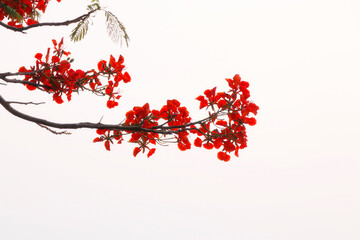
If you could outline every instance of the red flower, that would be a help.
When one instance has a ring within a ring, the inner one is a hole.
[[[230,152],[234,151],[235,150],[235,146],[232,142],[228,141],[225,141],[223,145],[224,145],[224,147],[225,151]]]
[[[212,143],[208,142],[204,144],[203,143],[203,147],[206,149],[211,150],[214,146]]]
[[[230,155],[226,154],[228,153],[222,152],[218,152],[217,156],[219,160],[225,161],[226,162],[230,160]]]
[[[201,95],[197,97],[196,100],[200,101],[200,109],[201,109],[208,106],[208,101],[204,98],[205,97]]]
[[[59,73],[62,74],[66,72],[64,71],[66,71],[71,67],[70,63],[66,60],[62,60],[59,65],[58,68]]]
[[[144,135],[142,133],[136,132],[131,134],[131,140],[130,138],[129,142],[136,142]]]
[[[52,62],[55,63],[59,62],[60,60],[61,59],[57,56],[53,56],[52,58]]]
[[[198,137],[197,137],[194,142],[194,145],[197,147],[201,148],[202,144],[202,140]]]
[[[56,103],[61,104],[64,102],[59,94],[60,93],[56,93],[53,95],[53,99]]]
[[[36,88],[36,87],[32,85],[26,84],[26,88],[31,91],[35,90]],[[30,81],[33,82],[35,81]]]
[[[27,25],[33,25],[38,23],[39,22],[32,19],[27,19],[26,22]]]
[[[220,108],[222,108],[227,105],[227,102],[223,99],[222,99],[217,102],[217,106]]]
[[[256,115],[258,110],[259,110],[259,108],[256,104],[252,103],[249,103],[249,104],[246,109],[248,111],[254,114],[255,115]]]
[[[118,102],[112,100],[108,100],[107,103],[107,107],[110,109],[116,107],[114,106],[118,106]]]
[[[35,56],[35,58],[41,62],[42,62],[41,57],[42,59],[43,54],[39,53],[38,52]]]
[[[101,73],[102,72],[104,71],[106,67],[106,63],[108,63],[104,60],[100,60],[102,61],[99,61],[97,67],[98,65],[98,69]]]
[[[239,74],[236,74],[233,78],[233,80],[235,85],[239,85],[241,81],[241,76],[240,78]]]

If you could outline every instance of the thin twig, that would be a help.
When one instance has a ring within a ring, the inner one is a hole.
[[[12,101],[8,101],[9,104],[17,104],[30,105],[28,104],[36,105],[45,104],[45,102],[40,102],[36,103],[32,102],[22,102]]]
[[[71,133],[66,131],[58,132],[54,130],[53,130],[46,126],[38,123],[39,126],[46,129],[47,130],[56,135],[63,135],[63,134],[67,135],[71,135]]]

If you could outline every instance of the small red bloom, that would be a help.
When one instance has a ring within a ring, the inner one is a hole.
[[[58,63],[60,60],[61,59],[57,56],[53,56],[52,59],[53,64],[54,63]]]
[[[249,124],[251,126],[257,125],[255,124],[257,123],[255,118],[251,117],[253,118],[247,118],[245,119],[245,123]]]
[[[53,95],[53,99],[56,103],[61,104],[64,102],[61,97],[58,93],[56,93]]]
[[[104,60],[100,60],[102,61],[99,61],[97,67],[98,65],[98,69],[101,73],[102,72],[104,71],[106,67],[106,63],[108,63]]]
[[[66,71],[71,67],[70,63],[66,60],[62,60],[59,65],[58,68],[59,73],[63,74]]]
[[[118,102],[112,100],[108,100],[107,103],[107,107],[110,109],[115,107],[118,106]]]
[[[194,145],[197,147],[201,148],[202,144],[202,140],[198,137],[197,137],[194,142]]]
[[[36,87],[32,85],[26,84],[26,88],[31,91],[35,90],[36,88]]]
[[[219,160],[225,161],[226,162],[230,160],[230,155],[226,154],[228,153],[222,152],[218,152],[217,156]]]
[[[213,149],[214,145],[210,142],[208,142],[204,144],[203,145],[204,148],[209,150]]]
[[[230,152],[231,152],[235,150],[235,146],[232,142],[228,141],[225,141],[224,143],[224,147],[225,151]]]
[[[41,62],[42,62],[41,57],[42,59],[43,54],[39,53],[38,52],[35,56],[35,58]]]
[[[38,23],[39,22],[32,19],[27,19],[26,22],[27,25],[33,25]]]
[[[199,101],[200,101],[200,109],[201,109],[208,106],[208,102],[205,98],[205,97],[201,95],[196,98],[195,99]]]
[[[223,99],[221,99],[217,102],[217,106],[220,108],[222,108],[227,105],[227,102]]]

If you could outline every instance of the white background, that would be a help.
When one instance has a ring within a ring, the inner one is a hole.
[[[117,123],[123,120],[125,112],[135,106],[149,102],[151,107],[160,108],[167,100],[176,98],[190,110],[194,120],[207,115],[200,111],[194,98],[216,85],[220,91],[226,90],[225,78],[230,78],[238,72],[250,85],[251,99],[260,106],[257,125],[248,129],[249,140],[247,148],[241,151],[239,158],[233,157],[227,164],[216,159],[217,152],[194,148],[186,152],[179,151],[176,146],[158,147],[156,153],[149,159],[144,155],[134,158],[132,154],[133,144],[112,145],[109,153],[101,143],[95,144],[91,141],[97,135],[91,130],[71,131],[72,135],[57,136],[34,124],[14,117],[4,109],[0,109],[0,238],[5,240],[122,239],[274,239],[278,240],[297,239],[360,239],[360,179],[359,175],[360,99],[359,95],[360,37],[360,2],[356,0],[250,1],[240,0],[206,1],[198,0],[167,1],[163,0],[109,1],[100,2],[125,24],[131,39],[129,47],[112,43],[106,32],[103,13],[97,14],[87,36],[79,43],[71,43],[68,36],[74,26],[53,28],[47,27],[30,30],[25,35],[0,28],[0,72],[15,71],[20,67],[35,64],[34,55],[52,46],[51,39],[60,40],[63,35],[67,49],[75,59],[73,67],[84,69],[95,68],[98,61],[123,54],[127,68],[132,77],[132,82],[122,86],[120,106],[108,111],[105,106],[106,99],[86,94],[75,96],[71,102],[58,105],[52,101],[51,96],[38,91],[30,92],[22,86],[0,86],[0,94],[8,100],[25,101],[47,101],[46,106],[14,106],[25,113],[59,122],[76,122],[83,121]],[[87,1],[64,0],[60,3],[52,1],[41,21],[61,21],[74,18],[86,12]]]

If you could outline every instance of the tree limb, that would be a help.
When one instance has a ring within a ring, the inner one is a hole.
[[[170,127],[178,130],[172,130],[167,127],[162,127],[161,129],[143,128],[139,125],[140,126],[129,126],[117,124],[112,124],[92,123],[88,122],[70,123],[58,123],[35,117],[25,114],[13,108],[8,101],[6,101],[0,94],[0,104],[8,111],[14,115],[22,119],[49,127],[60,129],[78,129],[82,128],[93,129],[104,129],[125,131],[136,132],[149,132],[168,135],[191,130],[197,130],[199,129],[188,127],[188,126],[196,124],[203,121],[205,121],[209,118],[189,124],[174,126]]]
[[[31,25],[24,27],[17,28],[12,26],[10,26],[0,21],[0,25],[3,27],[16,32],[26,33],[23,31],[27,31],[29,29],[37,27],[48,26],[67,26],[74,23],[78,22],[86,18],[88,18],[91,14],[100,9],[95,9],[91,11],[90,11],[86,14],[84,14],[74,19],[65,21],[63,22],[51,22],[39,23]]]
[[[42,89],[40,88],[45,88],[50,89],[51,87],[41,84],[38,84],[33,82],[21,80],[13,79],[9,79],[0,75],[0,79],[1,79],[6,82],[9,83],[25,84],[33,86],[40,90],[45,91]]]

